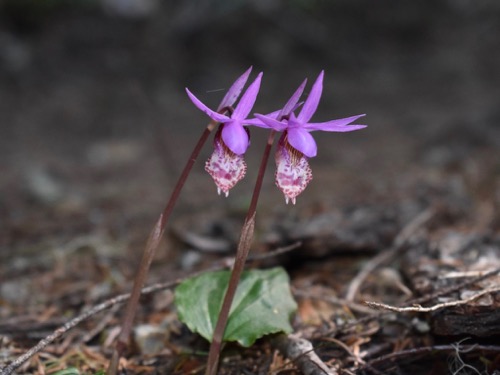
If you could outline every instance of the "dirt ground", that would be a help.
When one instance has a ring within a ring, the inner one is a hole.
[[[295,206],[287,205],[272,181],[274,165],[270,163],[257,215],[257,228],[253,252],[261,254],[300,241],[302,245],[289,253],[251,263],[254,268],[281,265],[289,272],[299,309],[293,323],[295,332],[311,342],[322,361],[339,374],[500,374],[500,104],[500,4],[495,1],[336,1],[219,1],[144,2],[151,7],[124,11],[125,1],[7,1],[0,4],[0,369],[72,317],[106,299],[129,291],[145,240],[207,120],[188,100],[183,87],[188,87],[203,100],[215,107],[230,83],[250,65],[265,74],[255,111],[266,113],[279,108],[305,76],[311,81],[325,68],[324,94],[314,120],[323,121],[366,112],[367,129],[351,133],[314,133],[319,152],[310,162],[314,178]],[[247,177],[223,199],[202,167],[212,148],[206,146],[178,202],[166,237],[152,267],[149,283],[170,281],[220,263],[233,254],[250,198],[266,133],[253,129]],[[123,374],[202,374],[208,344],[177,321],[170,289],[144,296],[138,316],[134,347],[122,363]],[[106,367],[124,310],[120,304],[86,320],[24,364],[18,374],[52,374],[71,366],[83,373],[96,373]],[[220,374],[299,374],[293,362],[279,354],[271,339],[264,338],[247,350],[231,344],[224,352]],[[394,311],[366,306],[365,301],[412,308],[416,311]],[[155,327],[160,337],[143,333]],[[359,272],[369,270],[361,280]]]

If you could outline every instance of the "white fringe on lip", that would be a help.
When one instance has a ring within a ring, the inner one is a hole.
[[[243,156],[234,154],[224,145],[222,139],[216,136],[214,143],[215,147],[214,151],[205,164],[205,169],[212,177],[217,187],[218,194],[224,193],[226,198],[229,194],[229,190],[235,186],[245,176],[247,167],[245,162]]]
[[[276,165],[275,182],[277,187],[282,191],[285,196],[286,205],[291,201],[294,205],[296,202],[296,197],[302,193],[312,179],[312,171],[306,157],[288,143],[285,136],[281,138],[275,156]]]

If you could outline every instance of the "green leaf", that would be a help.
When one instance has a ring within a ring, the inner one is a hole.
[[[288,274],[280,267],[267,270],[251,270],[243,273],[233,302],[224,336],[224,341],[236,341],[246,347],[250,346],[259,338],[267,334],[279,332],[291,333],[292,329],[289,320],[297,306],[290,292]],[[230,271],[218,271],[214,272],[208,272],[197,277],[188,279],[178,285],[175,291],[175,303],[177,307],[180,320],[186,324],[191,330],[198,333],[209,341],[211,341],[230,275]]]

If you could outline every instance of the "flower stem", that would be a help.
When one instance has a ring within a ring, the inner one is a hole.
[[[142,288],[145,283],[151,263],[161,240],[171,213],[182,189],[203,146],[211,132],[218,123],[212,120],[207,126],[199,139],[188,160],[176,184],[168,202],[152,230],[148,238],[137,273],[134,280],[133,287],[130,298],[127,303],[120,334],[119,334],[111,360],[107,370],[107,375],[116,375],[118,367],[119,360],[128,347],[128,343],[140,297]]]
[[[273,129],[269,135],[260,166],[250,205],[242,229],[235,259],[227,289],[214,331],[209,353],[205,375],[216,375],[219,361],[223,337],[227,322],[230,310],[240,278],[243,271],[253,238],[255,223],[256,208],[260,193],[264,176],[275,134]]]

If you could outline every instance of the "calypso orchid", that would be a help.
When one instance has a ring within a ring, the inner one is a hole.
[[[256,118],[261,121],[260,126],[284,132],[279,141],[275,157],[277,168],[275,175],[275,182],[279,189],[284,193],[286,202],[296,203],[296,198],[306,187],[312,178],[312,172],[307,159],[317,155],[317,146],[315,141],[309,133],[313,131],[342,132],[347,132],[361,129],[367,126],[350,124],[365,114],[319,123],[309,122],[316,111],[322,92],[324,71],[322,71],[315,82],[298,116],[291,112],[288,118],[276,119],[268,115],[255,114]]]
[[[249,125],[246,118],[250,112],[254,104],[259,91],[263,73],[259,73],[257,77],[242,96],[238,104],[233,111],[232,106],[238,97],[250,73],[251,67],[232,86],[220,104],[217,112],[210,109],[198,99],[186,88],[186,92],[194,104],[198,108],[211,118],[221,124],[214,138],[214,151],[210,158],[206,161],[205,169],[212,177],[216,185],[219,195],[222,191],[227,197],[231,188],[245,176],[246,170],[246,164],[243,157],[250,143],[248,130],[244,126]],[[227,111],[230,112],[230,116],[223,113]]]

